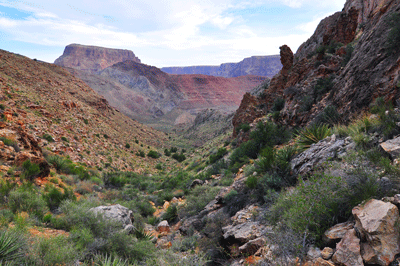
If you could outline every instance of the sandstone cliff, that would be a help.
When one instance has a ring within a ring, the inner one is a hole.
[[[95,73],[96,72],[104,69],[116,63],[121,62],[128,60],[131,60],[136,62],[140,62],[140,59],[136,57],[132,51],[120,49],[115,49],[92,46],[88,46],[77,44],[71,44],[65,47],[63,55],[56,59],[54,63],[57,65],[65,67],[70,67],[91,73]]]
[[[281,59],[284,66],[280,73],[274,77],[263,95],[263,98],[258,97],[264,112],[269,112],[276,98],[283,98],[285,102],[285,107],[280,113],[278,120],[285,124],[293,126],[305,125],[319,120],[326,107],[330,106],[338,112],[340,121],[347,121],[367,108],[378,97],[384,97],[385,101],[397,106],[397,100],[399,96],[398,89],[400,77],[400,54],[398,49],[395,53],[389,51],[387,43],[391,29],[390,23],[392,16],[400,11],[400,1],[391,0],[370,0],[366,1],[356,0],[348,0],[342,10],[322,20],[313,35],[305,43],[300,46],[293,59],[291,50],[283,45],[281,51]],[[235,126],[263,115],[263,112],[254,112],[252,101],[244,99],[233,121]],[[250,110],[253,110],[253,117],[249,117]],[[243,121],[239,117],[247,117]]]
[[[253,56],[245,59],[240,62],[236,63],[225,63],[218,66],[200,66],[178,67],[165,67],[160,69],[166,73],[173,74],[200,74],[216,76],[227,77],[236,77],[246,75],[251,75],[271,77],[278,73],[282,66],[279,59],[279,55],[274,55],[270,56]]]

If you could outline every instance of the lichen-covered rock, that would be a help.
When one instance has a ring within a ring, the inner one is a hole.
[[[379,145],[381,149],[385,151],[392,159],[395,159],[399,157],[400,153],[400,137],[396,137],[398,138],[391,139],[384,142]]]
[[[160,222],[157,226],[157,231],[161,233],[166,233],[170,232],[170,225],[169,227],[168,221],[164,220]]]
[[[233,226],[233,224],[222,228],[223,234],[224,239],[232,238],[239,242],[244,243],[262,236],[262,232],[264,227],[257,222],[246,222],[244,223]]]
[[[133,215],[132,211],[125,207],[119,204],[115,204],[117,205],[104,206],[100,206],[93,208],[89,209],[97,215],[103,215],[104,218],[112,220],[117,222],[120,223],[123,228],[124,228],[128,225],[132,225],[133,219]]]
[[[332,256],[334,254],[334,250],[333,249],[329,247],[325,247],[321,252],[321,257],[325,260],[329,260]]]
[[[347,231],[347,232],[341,241],[336,245],[336,251],[332,257],[332,261],[339,265],[352,266],[364,266],[363,261],[361,256],[360,245],[360,239],[356,235],[356,230],[352,229]]]
[[[363,205],[359,205],[351,210],[356,221],[355,227],[360,233],[364,243],[362,246],[362,252],[364,261],[369,264],[376,264],[386,266],[390,264],[395,259],[395,255],[400,252],[400,238],[398,225],[399,221],[399,212],[397,207],[391,203],[373,199]]]
[[[354,227],[354,222],[346,222],[344,223],[336,224],[336,225],[330,228],[324,233],[323,240],[327,245],[334,243],[336,241],[338,241],[344,237],[348,230],[353,229]]]
[[[266,241],[263,237],[260,237],[253,240],[251,240],[243,245],[239,247],[239,252],[246,255],[254,255],[259,249],[265,245]]]

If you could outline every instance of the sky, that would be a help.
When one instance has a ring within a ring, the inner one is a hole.
[[[51,63],[62,54],[66,45],[74,43],[132,50],[143,63],[159,67],[174,66],[209,65],[217,65],[228,62],[238,62],[249,56],[279,54],[279,47],[286,43],[295,52],[300,45],[312,35],[320,20],[342,9],[346,0],[246,0],[242,1],[232,0],[81,0],[58,1],[50,0],[29,1],[15,0],[0,0],[0,49]]]

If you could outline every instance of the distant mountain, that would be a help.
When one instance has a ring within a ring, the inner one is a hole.
[[[105,97],[111,105],[130,117],[154,127],[165,129],[165,125],[171,125],[192,122],[199,111],[209,108],[232,112],[236,110],[244,93],[248,92],[268,78],[263,76],[246,75],[230,78],[210,76],[198,74],[186,75],[169,75],[158,68],[140,63],[138,59],[132,60],[133,52],[124,50],[118,50],[98,47],[77,45],[68,45],[65,54],[54,62],[65,67],[72,73],[84,81],[97,92]]]
[[[199,66],[177,67],[165,67],[160,69],[166,73],[173,74],[200,74],[224,77],[228,78],[231,77],[235,77],[247,75],[254,75],[259,76],[272,77],[279,72],[282,66],[279,55],[273,55],[269,56],[253,56],[245,59],[240,62],[236,63],[225,63],[218,66]]]
[[[130,60],[140,63],[140,59],[130,50],[116,49],[106,48],[94,46],[88,46],[77,44],[69,44],[65,49],[63,55],[56,59],[54,63],[57,65],[65,67],[69,67],[91,73],[95,73],[104,69],[116,63],[125,61]]]

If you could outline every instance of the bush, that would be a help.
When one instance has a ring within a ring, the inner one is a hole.
[[[38,217],[38,218],[42,218],[48,210],[45,200],[33,189],[28,189],[20,188],[11,192],[10,193],[8,199],[8,205],[11,211],[15,213],[20,212],[26,212],[34,215]]]
[[[153,150],[150,150],[147,155],[149,157],[154,158],[156,159],[160,157],[160,154],[157,152]]]
[[[44,139],[48,141],[49,142],[54,142],[55,141],[53,137],[49,134],[45,133],[42,137]]]
[[[40,168],[38,164],[33,163],[29,160],[26,160],[22,165],[23,170],[22,171],[22,176],[23,178],[28,180],[31,181],[40,173]]]
[[[310,96],[304,96],[301,101],[300,109],[299,107],[300,112],[307,112],[311,110],[314,103],[314,99]]]
[[[131,147],[129,143],[126,143],[125,147],[128,149]]]
[[[340,116],[338,112],[337,111],[336,107],[330,105],[326,107],[325,107],[323,111],[319,114],[317,116],[314,121],[314,124],[320,125],[321,124],[326,124],[330,126],[331,127],[341,122]]]
[[[327,78],[322,78],[318,79],[314,88],[313,92],[315,101],[320,101],[323,95],[332,90],[334,85],[333,82],[334,77],[332,76],[331,76]]]
[[[50,210],[54,210],[59,207],[62,201],[67,200],[76,200],[76,198],[74,194],[72,189],[69,189],[65,187],[64,186],[63,191],[53,185],[49,184],[47,184],[45,188],[44,192],[42,195],[43,199],[46,201],[47,205],[50,209]]]
[[[389,53],[397,53],[400,49],[398,44],[400,43],[400,13],[394,13],[390,16],[389,21],[389,25],[390,29],[387,41],[387,48]]]
[[[331,134],[331,132],[330,128],[326,125],[313,125],[313,126],[306,128],[302,130],[298,133],[298,138],[297,143],[301,151],[309,148],[312,144],[316,143],[323,139],[327,137]]]
[[[210,155],[209,159],[209,163],[212,164],[214,163],[223,157],[227,152],[226,148],[222,147],[224,148],[219,148],[216,154],[214,154]]]
[[[145,155],[144,151],[140,150],[136,153],[136,156],[145,157]]]
[[[107,187],[114,188],[120,188],[124,186],[127,182],[126,178],[124,177],[123,173],[117,172],[104,172],[103,175],[103,179],[104,185]]]
[[[179,162],[181,162],[185,160],[186,160],[186,156],[182,153],[181,154],[175,153],[172,155],[172,158]]]
[[[169,157],[171,154],[171,153],[168,149],[164,149],[164,154]]]
[[[169,222],[173,222],[177,219],[178,215],[177,205],[175,204],[171,204],[167,209],[165,214],[163,215],[163,219],[168,221]]]
[[[279,97],[275,99],[272,106],[271,111],[280,111],[284,108],[285,104],[285,100],[282,98]]]
[[[239,125],[236,129],[236,131],[237,133],[241,131],[246,132],[248,132],[251,128],[249,124],[247,123],[243,123]]]
[[[136,206],[139,210],[140,213],[143,217],[152,216],[155,211],[154,207],[151,205],[149,201],[145,200],[141,200],[136,202]]]
[[[342,63],[342,65],[343,67],[347,65],[347,64],[350,60],[352,56],[354,50],[354,46],[350,44],[349,43],[346,47],[345,52],[347,53],[344,56]]]
[[[212,187],[204,185],[202,186],[196,186],[187,197],[186,204],[178,209],[178,213],[180,218],[192,216],[196,214],[202,210],[211,200],[215,198],[220,189],[220,187]]]

